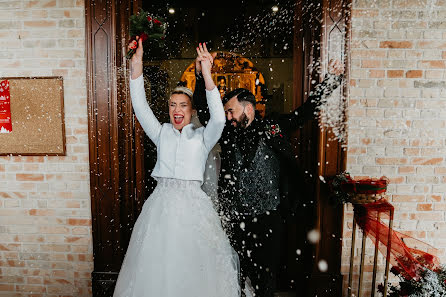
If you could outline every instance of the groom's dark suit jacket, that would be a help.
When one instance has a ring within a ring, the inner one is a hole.
[[[222,161],[219,183],[219,205],[227,216],[236,219],[234,216],[246,215],[251,216],[278,209],[287,217],[298,204],[303,191],[303,172],[298,168],[295,155],[291,146],[290,138],[293,132],[302,127],[306,121],[315,117],[316,108],[324,96],[329,96],[340,84],[343,76],[327,75],[323,82],[318,85],[304,104],[289,114],[271,114],[262,119],[260,115],[256,115],[255,120],[246,128],[235,128],[227,122],[219,142],[222,149],[221,157]],[[196,84],[193,100],[201,123],[206,124],[209,119],[205,90],[204,80],[201,75],[196,75]]]

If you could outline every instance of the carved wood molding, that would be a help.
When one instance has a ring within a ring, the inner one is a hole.
[[[113,17],[115,6],[112,0],[92,0],[86,1],[87,31],[86,37],[87,53],[87,75],[88,97],[89,132],[91,198],[94,246],[95,270],[106,271],[116,268],[109,260],[120,256],[119,251],[112,248],[113,242],[120,240],[112,230],[119,226],[119,206],[116,202],[118,198],[119,163],[117,127],[117,98],[115,82],[115,64],[114,55],[116,50],[114,40],[115,34]]]
[[[311,293],[320,296],[342,296],[342,283],[343,279],[341,273],[342,242],[343,228],[343,205],[335,206],[330,202],[328,185],[318,180],[318,189],[317,194],[318,198],[317,211],[318,220],[316,225],[324,241],[319,243],[316,248],[315,263],[313,271],[316,272],[314,280],[314,289]],[[337,59],[345,63],[345,69],[348,70],[349,50],[349,37],[351,6],[351,0],[322,0],[322,15],[323,25],[321,39],[322,48],[321,55],[322,60],[326,62],[332,59]],[[346,151],[343,144],[333,138],[334,136],[329,128],[320,133],[319,140],[318,164],[319,164],[318,176],[329,177],[346,170]],[[348,72],[346,72],[343,86],[334,91],[339,98],[346,98],[347,92]],[[325,260],[329,263],[327,272],[320,272],[317,266],[320,260]],[[319,285],[320,280],[324,280],[325,288]],[[327,64],[324,64],[323,74],[327,72]]]
[[[129,15],[132,11],[132,1],[105,0],[86,0],[86,36],[89,142],[91,203],[94,259],[94,269],[92,276],[94,296],[112,296],[115,282],[124,256],[133,224],[134,217],[126,215],[131,209],[134,190],[133,159],[133,117],[130,103],[128,99],[126,60],[123,56],[128,38],[128,21]]]

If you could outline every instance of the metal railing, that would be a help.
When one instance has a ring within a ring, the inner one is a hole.
[[[353,277],[354,263],[355,251],[356,239],[357,223],[354,215],[353,215],[352,238],[350,257],[350,262],[348,284],[348,297],[353,297]],[[387,297],[388,281],[390,262],[391,240],[391,236],[393,225],[393,218],[394,212],[393,208],[389,210],[389,219],[388,226],[389,230],[388,235],[388,242],[386,254],[386,261],[384,275],[384,297]],[[360,267],[358,287],[358,292],[357,297],[364,297],[361,295],[363,292],[363,280],[364,272],[365,264],[364,266],[366,245],[367,234],[363,231],[361,248]],[[371,297],[375,297],[376,287],[376,277],[378,269],[378,259],[379,241],[377,238],[375,241],[374,257],[373,266],[373,272],[371,288]],[[380,224],[377,224],[376,234],[380,234],[379,232]],[[378,212],[377,217],[377,221],[380,222],[380,215]]]

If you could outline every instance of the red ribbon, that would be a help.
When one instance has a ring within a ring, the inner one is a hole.
[[[383,218],[389,219],[393,218],[393,213],[394,207],[384,199],[375,202],[366,204],[358,204],[354,206],[354,213],[355,219],[360,228],[371,238],[375,244],[377,239],[380,252],[389,260],[393,267],[393,272],[397,272],[407,279],[414,279],[418,280],[420,277],[421,268],[427,268],[433,270],[439,265],[439,261],[437,257],[428,252],[436,252],[435,248],[427,244],[402,233],[392,230],[390,231],[389,226],[382,221]],[[390,248],[390,253],[387,252]]]

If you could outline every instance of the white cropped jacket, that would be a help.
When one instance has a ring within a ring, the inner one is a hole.
[[[142,75],[134,80],[130,79],[130,91],[133,108],[137,118],[145,132],[157,147],[157,161],[151,176],[158,178],[171,178],[185,180],[194,180],[203,182],[203,176],[205,169],[206,160],[210,151],[220,138],[225,124],[225,115],[220,95],[216,87],[211,91],[206,90],[206,96],[210,114],[210,119],[206,127],[197,128],[193,123],[184,126],[181,132],[174,128],[172,124],[168,123],[160,124],[153,113],[147,102],[145,93],[143,76]]]

